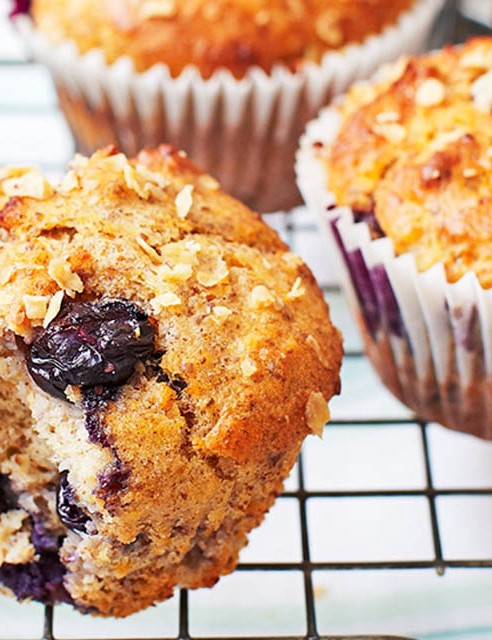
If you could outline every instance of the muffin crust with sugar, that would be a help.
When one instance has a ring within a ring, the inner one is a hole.
[[[278,494],[306,435],[319,432],[328,416],[324,403],[338,391],[342,350],[340,336],[329,320],[328,309],[310,271],[259,217],[221,191],[216,181],[200,172],[183,154],[164,146],[130,160],[110,147],[89,158],[78,157],[59,185],[52,186],[31,168],[5,171],[0,178],[0,404],[4,444],[0,458],[0,532],[10,531],[12,544],[1,550],[0,581],[20,598],[71,602],[80,610],[100,615],[126,616],[172,595],[174,587],[210,586],[234,567],[249,530],[258,525]],[[155,334],[153,355],[139,360],[131,377],[116,389],[69,384],[60,398],[46,393],[29,377],[25,357],[39,337],[74,309],[114,300],[127,301],[143,315]],[[25,568],[38,579],[31,593],[21,592],[17,578]]]

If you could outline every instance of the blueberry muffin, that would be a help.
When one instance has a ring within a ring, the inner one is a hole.
[[[89,158],[78,157],[59,185],[53,186],[33,169],[5,169],[0,175],[0,281],[0,405],[4,446],[0,454],[0,582],[6,592],[44,602],[71,602],[79,611],[108,616],[125,616],[171,596],[175,587],[212,586],[221,575],[234,569],[248,532],[260,522],[278,494],[307,434],[320,433],[328,417],[326,401],[338,391],[342,351],[340,335],[330,322],[327,306],[309,270],[261,219],[221,191],[215,179],[199,171],[182,153],[165,146],[130,159],[108,147]]]
[[[341,268],[371,358],[385,383],[420,416],[475,435],[492,438],[492,367],[490,299],[492,272],[490,245],[492,238],[492,38],[477,38],[460,47],[450,47],[423,56],[403,60],[383,72],[377,81],[354,87],[336,108],[328,110],[308,130],[299,157],[298,172],[306,197],[316,209],[337,245]],[[318,187],[315,196],[309,176],[314,165]]]
[[[304,125],[333,94],[345,88],[353,77],[364,77],[380,63],[402,53],[414,50],[423,43],[442,0],[279,0],[57,0],[31,0],[29,20],[17,21],[34,56],[48,65],[53,74],[60,101],[81,153],[90,153],[104,144],[117,144],[129,155],[143,146],[168,142],[185,149],[193,159],[219,178],[225,189],[261,212],[290,208],[301,201],[293,175],[294,152]],[[25,11],[25,2],[16,11]]]
[[[138,71],[145,71],[155,64],[165,62],[173,76],[177,76],[190,64],[198,68],[202,77],[208,78],[220,68],[226,68],[237,78],[242,78],[252,66],[258,66],[269,74],[275,65],[280,63],[293,69],[308,59],[319,63],[324,53],[363,40],[370,34],[379,33],[415,4],[415,0],[332,0],[329,5],[323,0],[189,0],[122,0],[102,3],[98,0],[31,0],[31,12],[35,25],[55,43],[70,38],[82,54],[95,48],[103,50],[106,62],[110,64],[123,55],[129,55]]]

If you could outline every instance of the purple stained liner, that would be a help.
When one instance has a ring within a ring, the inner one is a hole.
[[[351,252],[347,252],[337,227],[338,217],[330,220],[331,227],[337,244],[343,256],[351,277],[354,288],[368,329],[374,339],[377,331],[381,324],[381,316],[377,296],[373,286],[370,274],[367,268],[360,249]]]
[[[462,309],[458,312],[453,312],[447,306],[448,317],[449,317],[456,343],[460,345],[469,352],[483,353],[483,344],[481,334],[481,330],[478,311],[476,305],[472,305],[469,309]]]
[[[31,0],[13,0],[11,4],[13,5],[9,14],[11,18],[21,14],[28,14],[30,10],[31,4]]]
[[[368,269],[361,250],[357,249],[351,252],[347,252],[337,227],[338,218],[331,220],[331,225],[337,244],[341,251],[346,262],[368,329],[374,338],[378,327],[385,326],[389,333],[398,337],[407,339],[407,334],[399,306],[385,267],[381,264]],[[372,230],[378,230],[377,236],[384,236],[374,216],[372,216],[372,222],[360,217],[357,211],[353,211],[354,221],[364,220]]]
[[[382,311],[382,316],[388,329],[389,333],[395,335],[400,338],[407,338],[407,334],[398,303],[396,298],[385,267],[381,263],[371,268],[369,272],[380,307]]]

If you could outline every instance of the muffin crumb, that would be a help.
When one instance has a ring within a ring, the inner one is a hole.
[[[330,414],[326,402],[323,396],[320,392],[312,392],[309,397],[305,411],[307,424],[311,432],[321,438],[322,437],[325,424],[330,420]]]
[[[161,294],[157,296],[151,300],[151,304],[153,308],[156,312],[169,307],[178,306],[182,304],[181,298],[176,294],[170,291]]]
[[[252,377],[257,371],[258,370],[256,364],[249,358],[247,358],[241,361],[241,369],[244,376],[248,378]]]
[[[425,107],[437,106],[443,102],[445,97],[445,87],[442,82],[435,78],[426,78],[418,87],[415,96],[416,103],[420,106]]]
[[[295,300],[304,296],[306,292],[305,288],[302,283],[302,280],[299,276],[295,281],[292,287],[285,297],[289,300]]]
[[[254,287],[249,296],[249,304],[252,309],[259,309],[270,306],[274,305],[276,301],[275,297],[272,293],[265,285],[259,285]]]
[[[374,124],[372,128],[373,132],[380,136],[384,138],[389,142],[396,144],[401,143],[406,137],[406,132],[405,128],[401,125],[397,123],[386,123],[382,124]]]
[[[70,297],[74,297],[76,293],[82,293],[84,289],[84,285],[79,275],[73,271],[67,259],[62,257],[59,257],[51,259],[48,265],[48,274],[66,293]]]
[[[162,258],[152,246],[148,244],[148,242],[140,235],[136,235],[136,242],[143,251],[151,260],[154,264],[159,265],[162,263]]]
[[[26,317],[31,320],[36,320],[43,319],[46,315],[50,298],[49,296],[44,296],[24,294],[23,299]]]
[[[475,106],[481,111],[489,114],[492,110],[492,70],[491,70],[477,78],[471,86],[471,92]]]
[[[53,295],[50,300],[47,309],[47,311],[44,317],[43,326],[45,328],[49,325],[51,321],[55,319],[60,311],[64,296],[64,291],[60,290]]]
[[[180,219],[185,219],[189,213],[192,207],[193,203],[193,192],[194,188],[193,185],[185,185],[177,195],[175,201],[177,213]]]
[[[0,182],[0,187],[4,195],[9,196],[30,197],[39,200],[44,200],[50,197],[53,192],[53,188],[49,182],[35,170],[28,170],[13,176],[4,178]]]

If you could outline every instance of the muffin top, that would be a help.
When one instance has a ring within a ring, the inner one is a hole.
[[[153,326],[152,357],[163,375],[161,380],[137,378],[127,395],[114,404],[119,438],[125,443],[125,416],[137,415],[162,392],[162,381],[169,383],[166,414],[172,416],[182,384],[195,417],[192,438],[196,445],[238,460],[261,458],[320,428],[327,417],[325,400],[338,391],[341,344],[339,333],[330,323],[327,306],[308,268],[256,214],[222,192],[214,179],[198,170],[182,153],[165,146],[143,152],[133,161],[109,147],[90,158],[78,158],[59,186],[53,187],[33,169],[5,169],[0,176],[0,280],[0,338],[6,345],[20,339],[30,350],[33,340],[48,360],[41,363],[42,388],[77,401],[78,385],[63,373],[61,387],[52,376],[49,348],[56,348],[52,358],[62,358],[56,340],[57,324],[67,315],[93,335],[99,335],[91,323],[116,322],[113,339],[122,340],[123,350],[148,351],[149,323]],[[127,327],[117,332],[120,317],[135,333],[138,342],[132,346]],[[87,371],[80,384],[100,384]]]
[[[379,82],[355,86],[339,106],[340,129],[326,156],[329,190],[334,194],[336,203],[349,206],[368,221],[375,235],[383,233],[392,239],[397,255],[409,251],[415,255],[418,270],[423,270],[443,261],[449,282],[457,281],[468,270],[474,270],[484,288],[492,286],[492,264],[490,248],[492,240],[492,37],[472,39],[461,47],[448,47],[438,52],[400,61],[383,72]]]
[[[130,56],[139,72],[157,63],[167,63],[173,76],[177,75],[188,65],[196,65],[205,78],[219,68],[229,69],[237,78],[241,77],[253,66],[259,66],[268,73],[277,62],[294,69],[301,61],[310,60],[319,61],[324,53],[362,40],[397,20],[399,15],[414,4],[415,0],[326,0],[32,0],[31,12],[38,27],[55,43],[67,38],[74,41],[81,53],[97,47],[102,48],[109,64],[124,54]]]

